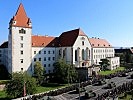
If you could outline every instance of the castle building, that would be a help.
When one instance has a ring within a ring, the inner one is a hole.
[[[30,19],[27,15],[23,6],[21,2],[16,13],[11,19],[9,23],[9,30],[8,41],[3,43],[0,47],[0,64],[4,64],[7,68],[10,73],[14,72],[23,71],[27,71],[31,74],[35,73],[34,72],[34,65],[36,61],[38,61],[45,67],[46,71],[46,73],[53,73],[54,69],[53,64],[61,58],[62,59],[67,62],[66,63],[72,64],[76,67],[78,68],[91,66],[93,64],[99,64],[101,58],[109,58],[111,62],[117,60],[117,68],[119,65],[119,58],[114,59],[114,48],[105,40],[100,39],[88,38],[88,37],[80,28],[64,32],[58,37],[44,36],[32,35],[32,23]],[[109,69],[116,69],[114,67],[112,68],[112,64]]]

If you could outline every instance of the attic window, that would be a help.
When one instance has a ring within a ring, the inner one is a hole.
[[[23,29],[19,30],[19,33],[25,34],[26,32],[27,31],[22,28]]]
[[[99,44],[98,45],[99,47]]]
[[[85,40],[85,38],[83,37],[81,37],[81,40]]]
[[[94,46],[94,44],[91,45]]]
[[[105,44],[104,45],[105,47]]]

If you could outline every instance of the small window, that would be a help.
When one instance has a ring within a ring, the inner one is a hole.
[[[46,54],[46,51],[44,51],[44,54]]]
[[[26,32],[27,31],[22,28],[23,29],[19,30],[19,33],[25,34]]]
[[[20,38],[23,42],[23,36],[20,36]]]
[[[46,57],[44,57],[44,61],[46,61]]]
[[[41,58],[39,58],[39,61],[41,61]]]
[[[53,55],[55,53],[53,50]]]
[[[84,41],[82,41],[82,45],[84,45]]]
[[[0,53],[0,58],[2,56]]]
[[[34,54],[36,54],[36,51],[34,51]]]
[[[0,52],[1,54],[1,49]]]
[[[55,59],[55,57],[53,57],[53,62]]]
[[[48,64],[48,67],[50,67],[50,64]]]
[[[0,62],[2,62],[1,59]]]
[[[23,63],[23,59],[20,59],[20,62]]]
[[[50,73],[50,70],[47,71]]]
[[[19,51],[21,52],[21,55],[23,55],[23,50]]]
[[[23,68],[21,68],[21,71],[23,71]]]
[[[48,51],[48,54],[50,54],[50,51]]]
[[[34,58],[34,62],[36,62],[36,58]]]
[[[20,47],[23,48],[23,43],[22,44],[21,42]]]
[[[46,67],[46,64],[44,64],[44,67]]]
[[[51,60],[49,56],[48,58],[49,62]]]
[[[41,51],[39,51],[39,54],[41,54]]]

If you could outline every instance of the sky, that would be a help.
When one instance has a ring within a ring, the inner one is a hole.
[[[63,32],[71,30],[78,28],[81,28],[88,37],[95,37],[105,39],[113,46],[116,47],[133,47],[133,0],[0,0],[0,13],[1,11],[0,18],[0,44],[8,40],[8,33],[9,22],[10,20],[16,12],[20,3],[22,2],[26,11],[28,17],[31,19],[33,28],[32,29],[32,34],[37,35],[41,35],[58,36]]]

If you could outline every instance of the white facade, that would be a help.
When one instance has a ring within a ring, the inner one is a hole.
[[[55,48],[51,47],[32,47],[32,73],[34,73],[34,68],[35,62],[39,61],[39,63],[40,61],[42,65],[45,69],[47,74],[49,73],[53,73],[54,71],[54,69],[53,64],[54,64],[56,60],[55,59],[56,53],[55,52]]]

